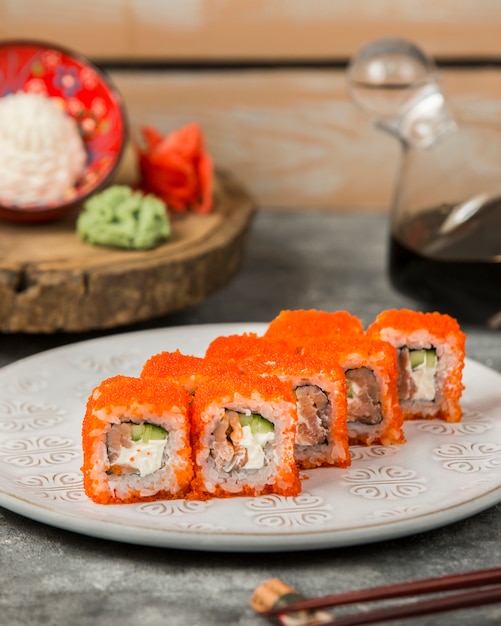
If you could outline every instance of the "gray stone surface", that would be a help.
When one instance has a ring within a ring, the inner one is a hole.
[[[501,504],[475,516],[434,531],[372,545],[295,553],[249,554],[195,552],[134,546],[85,537],[40,524],[0,508],[0,624],[8,626],[42,625],[59,626],[65,625],[100,626],[110,624],[152,626],[248,626],[269,623],[254,614],[248,605],[253,590],[268,577],[280,577],[309,596],[479,568],[501,565]],[[133,329],[220,322],[268,321],[284,308],[346,309],[360,316],[366,324],[382,309],[416,304],[392,291],[385,272],[387,221],[385,216],[366,213],[342,213],[263,211],[256,217],[243,268],[229,286],[196,308],[139,326]],[[47,336],[5,335],[0,338],[0,366],[45,349],[105,334]],[[501,604],[493,606],[392,623],[398,625],[428,626],[439,623],[443,626],[500,626]],[[468,331],[468,356],[501,371],[501,334],[473,328]]]

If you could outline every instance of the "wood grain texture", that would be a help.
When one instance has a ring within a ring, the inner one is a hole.
[[[225,285],[237,271],[243,257],[248,229],[254,212],[254,203],[247,193],[233,177],[220,173],[216,182],[216,208],[210,215],[187,214],[172,217],[172,236],[157,248],[147,251],[128,251],[87,245],[78,239],[75,230],[76,213],[56,222],[32,225],[3,223],[0,232],[0,332],[50,333],[60,331],[74,332],[116,327],[152,318],[193,305]]]
[[[0,38],[39,38],[64,45],[94,58],[105,59],[158,59],[170,61],[181,59],[320,59],[351,56],[358,47],[369,40],[385,36],[399,36],[417,41],[432,54],[452,58],[500,56],[499,30],[501,23],[501,3],[494,0],[317,0],[88,0],[79,3],[60,0],[4,0],[0,7]]]
[[[400,147],[396,139],[374,128],[372,122],[349,100],[343,71],[284,71],[214,72],[146,73],[115,72],[111,76],[125,98],[133,136],[137,136],[141,125],[152,124],[165,133],[195,119],[201,124],[211,153],[219,165],[235,173],[256,198],[260,206],[338,209],[368,208],[383,211],[389,207],[399,165]],[[501,70],[453,70],[442,75],[443,88],[458,118],[501,124]]]
[[[496,0],[253,0],[94,0],[79,3],[62,0],[4,0],[0,7],[0,38],[37,38],[67,46],[100,61],[157,60],[161,62],[200,61],[210,64],[215,60],[232,62],[346,60],[365,42],[384,36],[398,36],[412,39],[434,56],[456,59],[501,58],[501,3]],[[386,209],[390,204],[399,161],[399,142],[378,131],[348,99],[343,69],[279,69],[274,70],[118,72],[111,74],[124,97],[134,134],[141,125],[149,123],[166,132],[191,121],[199,121],[203,128],[216,163],[236,174],[264,206]],[[501,70],[487,69],[448,71],[444,76],[445,87],[458,114],[500,122]]]

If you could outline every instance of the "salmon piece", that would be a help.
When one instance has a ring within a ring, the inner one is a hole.
[[[327,413],[329,405],[329,401],[327,395],[317,385],[302,385],[295,388],[295,392],[297,401],[298,417],[298,429],[296,437],[296,444],[301,445],[316,445],[324,443],[327,438]]]

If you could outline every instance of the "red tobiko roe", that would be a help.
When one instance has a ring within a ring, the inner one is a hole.
[[[161,198],[172,211],[183,212],[189,209],[199,213],[209,213],[213,205],[213,162],[205,147],[202,132],[198,124],[191,123],[165,136],[151,126],[142,127],[141,132],[146,146],[138,148],[141,179],[141,188]]]

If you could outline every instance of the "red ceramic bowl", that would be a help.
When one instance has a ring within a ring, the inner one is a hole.
[[[104,187],[109,181],[120,162],[127,139],[127,125],[124,105],[119,94],[106,76],[87,59],[66,49],[44,43],[25,41],[0,42],[0,97],[21,91],[40,94],[60,100],[65,110],[77,123],[87,155],[87,163],[85,171],[74,187],[59,201],[48,204],[6,205],[0,201],[0,218],[16,221],[45,221],[57,218],[78,206],[87,198]]]

